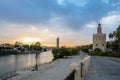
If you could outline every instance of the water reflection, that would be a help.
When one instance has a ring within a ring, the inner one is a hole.
[[[35,54],[28,53],[30,54],[22,54],[10,55],[0,56],[0,74],[10,71],[16,70],[26,67],[35,65]],[[44,52],[38,55],[38,63],[43,63],[52,61],[53,57],[52,53],[50,51],[48,52]]]

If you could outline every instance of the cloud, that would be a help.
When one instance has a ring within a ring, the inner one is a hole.
[[[55,17],[55,16],[60,17],[64,20],[65,25],[67,25],[71,28],[77,29],[81,28],[81,26],[89,22],[89,21],[93,21],[98,20],[102,17],[106,15],[106,14],[114,8],[112,7],[114,6],[110,5],[103,4],[102,0],[101,1],[91,0],[93,1],[85,0],[57,0],[49,1],[51,0],[37,1],[28,0],[18,1],[14,0],[10,1],[5,0],[1,0],[0,3],[0,19],[3,20],[14,23],[21,24],[45,24]],[[63,5],[59,6],[59,4],[65,4],[65,6]]]
[[[109,4],[110,0],[102,0],[104,3]]]
[[[71,4],[75,5],[76,6],[84,7],[89,1],[90,0],[68,0],[68,3]]]
[[[57,0],[57,3],[60,5],[64,5],[64,1],[66,0]]]
[[[68,4],[80,7],[84,7],[89,1],[90,0],[57,0],[57,3],[60,5],[67,5]]]
[[[89,24],[85,24],[85,27],[88,28],[96,28],[97,23],[95,22],[90,22]]]
[[[106,16],[101,19],[101,22],[104,24],[111,24],[120,23],[120,14],[116,15],[114,15]]]
[[[56,37],[60,37],[62,45],[70,44],[70,43],[75,45],[91,43],[92,41],[92,37],[91,37],[93,33],[96,33],[96,28],[99,21],[102,23],[103,28],[103,32],[109,33],[110,32],[115,29],[120,22],[119,16],[120,18],[120,13],[119,0],[72,0],[25,0],[20,0],[18,1],[14,0],[8,1],[10,0],[0,0],[0,33],[1,41],[10,40],[10,41],[14,39],[14,41],[19,40],[20,40],[24,37],[32,37],[39,38],[43,44],[49,43],[50,44],[55,44]]]

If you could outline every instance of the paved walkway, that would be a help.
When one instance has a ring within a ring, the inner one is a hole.
[[[120,80],[120,65],[119,61],[117,62],[116,60],[118,59],[113,58],[115,59],[106,57],[100,57],[94,56],[92,57],[91,58],[91,62],[90,67],[88,73],[85,78],[85,80]]]
[[[71,62],[77,62],[81,59],[80,58],[79,56],[72,56],[74,57],[70,57],[65,59],[60,59],[59,61],[55,61],[48,65],[48,67],[43,70],[31,73],[27,74],[19,75],[13,78],[9,79],[9,80],[13,79],[11,80],[64,80],[71,71],[69,65],[70,67]]]

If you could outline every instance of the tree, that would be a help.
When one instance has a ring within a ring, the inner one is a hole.
[[[109,39],[113,39],[113,34],[111,33],[108,35]]]
[[[43,48],[41,48],[41,43],[40,42],[36,42],[33,46],[33,49],[37,51],[39,51]]]
[[[54,58],[54,59],[66,57],[71,55],[70,54],[69,49],[65,47],[60,47],[62,48],[53,48],[52,51]]]
[[[115,41],[115,39],[116,31],[113,31],[113,37]]]
[[[59,58],[59,48],[53,48],[52,51],[54,58],[55,59]]]
[[[113,51],[118,52],[120,51],[120,24],[117,29],[116,30],[116,31],[112,32],[114,33],[111,33],[108,35],[110,39],[113,38],[114,38],[114,41],[111,42],[113,43],[107,46],[110,47]]]
[[[72,55],[76,55],[79,51],[79,49],[77,48],[70,48],[70,54]]]
[[[22,42],[15,42],[15,43],[14,47],[18,50],[22,52],[26,50],[25,49]]]
[[[24,44],[23,47],[27,50],[29,50],[29,45],[28,44]]]
[[[85,53],[89,53],[89,49],[92,49],[92,44],[88,45],[85,45],[81,47],[82,51],[87,52]]]
[[[15,46],[14,44],[15,47],[19,47],[19,43],[18,45],[19,42],[15,42]]]
[[[120,40],[120,24],[116,31],[116,37],[119,42]]]
[[[61,58],[65,57],[70,56],[70,53],[66,47],[61,47],[59,51],[59,57]]]
[[[103,53],[101,49],[97,48],[95,49],[94,50],[94,54],[102,54]]]

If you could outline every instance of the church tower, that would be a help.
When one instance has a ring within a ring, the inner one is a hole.
[[[93,34],[93,50],[96,48],[98,48],[102,50],[104,53],[106,50],[106,34],[104,33],[102,33],[102,28],[100,23],[99,22],[97,29],[97,34]]]

